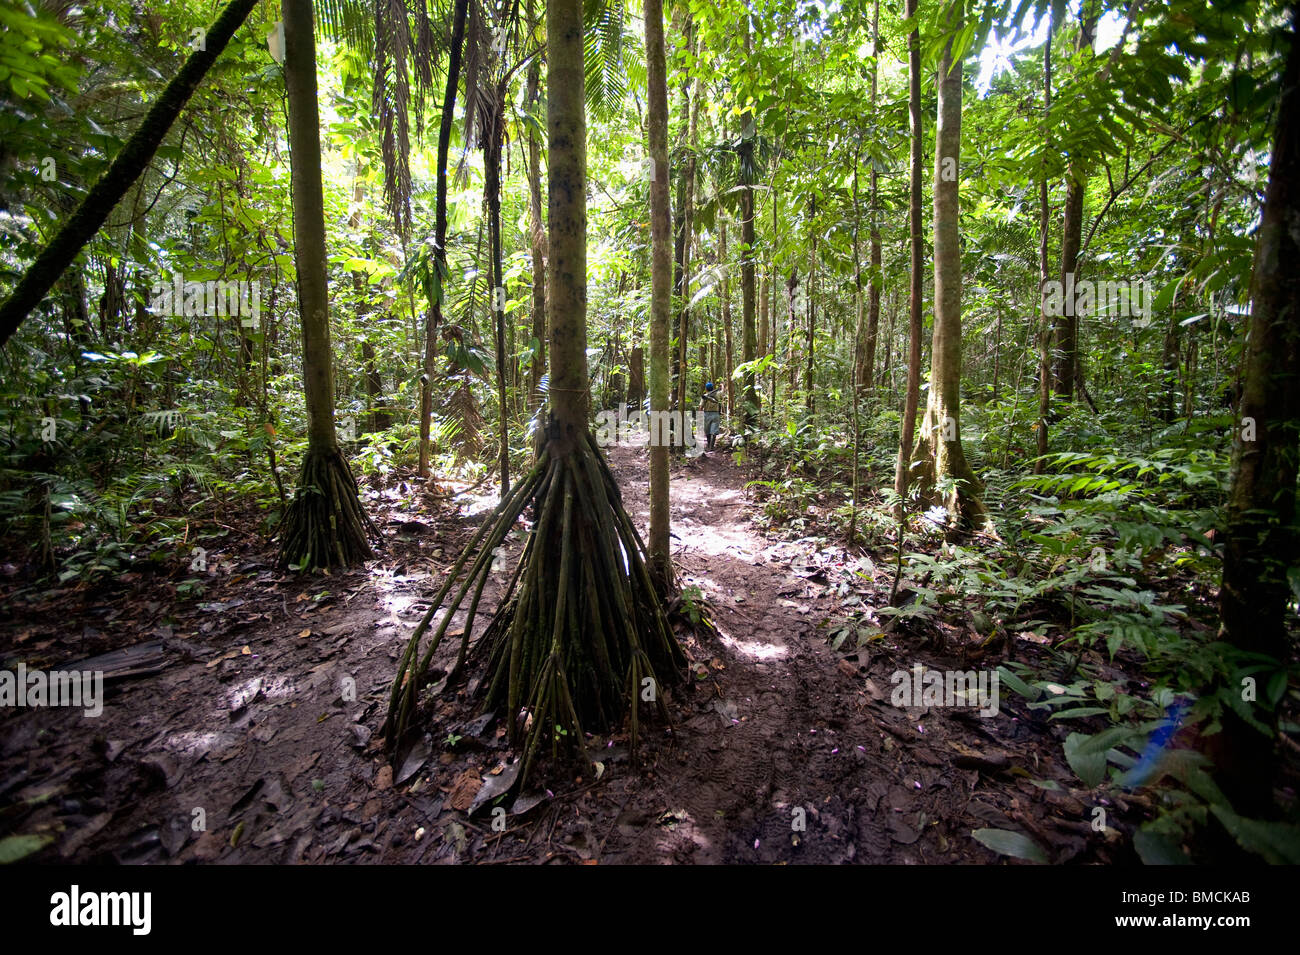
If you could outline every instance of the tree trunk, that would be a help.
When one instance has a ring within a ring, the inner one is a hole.
[[[679,296],[678,343],[676,362],[676,406],[684,412],[686,408],[689,377],[687,363],[690,322],[689,292],[691,275],[692,241],[694,229],[693,218],[694,189],[697,165],[696,156],[698,105],[702,95],[701,85],[697,79],[692,88],[689,82],[683,82],[683,92],[686,99],[685,105],[688,113],[687,154],[679,187],[680,207],[678,215],[679,229],[677,240],[677,273],[674,293]],[[684,30],[685,41],[689,49],[694,50],[694,34],[692,18],[688,13]]]
[[[501,499],[505,499],[510,489],[508,423],[508,390],[506,382],[505,299],[502,264],[500,174],[505,121],[504,116],[508,80],[502,79],[495,89],[485,133],[485,190],[489,219],[489,251],[492,288],[490,298],[493,321],[499,420],[498,435],[499,444],[498,461],[501,483]]]
[[[807,287],[807,310],[805,388],[805,407],[810,414],[815,411],[814,372],[815,358],[815,281],[817,261],[817,243],[816,224],[817,206],[815,192],[809,202],[809,265]]]
[[[1048,441],[1052,384],[1052,319],[1048,312],[1048,284],[1051,279],[1049,261],[1050,210],[1047,176],[1045,168],[1040,171],[1039,192],[1040,196],[1039,247],[1040,300],[1039,357],[1039,404],[1036,434],[1037,457],[1033,467],[1033,474],[1043,474],[1046,463],[1042,457],[1048,453]],[[1044,54],[1044,136],[1050,138],[1051,74],[1051,25],[1050,19]]]
[[[911,478],[911,464],[919,393],[921,357],[923,240],[922,229],[922,165],[923,133],[921,107],[921,62],[919,29],[914,29],[908,36],[910,148],[909,229],[910,254],[909,317],[909,356],[907,381],[895,478],[895,491],[900,499],[906,498]],[[916,17],[918,0],[905,0],[905,19]]]
[[[872,387],[879,324],[882,256],[881,237],[879,228],[878,171],[873,159],[870,174],[870,273],[866,330],[856,378],[858,387],[869,392]],[[872,33],[873,55],[879,55],[879,0],[873,4]],[[871,114],[875,122],[878,93],[878,66],[873,63],[871,77]]]
[[[1300,445],[1300,269],[1300,134],[1300,8],[1294,8],[1291,41],[1281,88],[1267,190],[1258,233],[1252,284],[1252,303],[1243,368],[1243,388],[1233,446],[1232,482],[1227,505],[1223,578],[1220,596],[1221,627],[1219,638],[1242,652],[1266,655],[1284,667],[1290,653],[1286,624],[1290,590],[1287,573],[1300,562],[1300,545],[1295,528],[1298,452]],[[1216,757],[1224,790],[1239,811],[1253,816],[1269,813],[1275,762],[1273,740],[1246,724],[1235,712],[1224,709],[1224,729]],[[1277,714],[1252,704],[1257,720],[1275,726]],[[1228,692],[1241,693],[1241,683],[1228,686]],[[1258,674],[1262,697],[1266,674]]]
[[[33,308],[38,305],[86,244],[98,231],[114,208],[148,166],[161,142],[199,84],[256,4],[257,0],[232,0],[204,35],[203,49],[192,52],[179,72],[168,85],[105,173],[95,184],[77,209],[33,263],[0,309],[0,348],[6,343]]]
[[[586,289],[586,142],[581,3],[576,0],[551,0],[546,10],[549,63],[547,117],[549,151],[548,202],[549,259],[548,266],[548,321],[552,343],[550,399],[553,452],[566,453],[586,434],[588,426],[589,382],[587,366]]]
[[[946,46],[939,67],[934,183],[934,288],[935,316],[932,339],[932,361],[927,405],[915,459],[922,463],[918,475],[929,500],[946,507],[955,526],[984,528],[990,521],[981,499],[983,488],[964,455],[960,431],[961,333],[961,303],[962,283],[959,223],[959,199],[962,93],[962,62],[953,60],[951,40]],[[951,30],[961,30],[961,15],[959,11]]]
[[[309,426],[308,445],[296,494],[285,516],[279,559],[281,565],[312,569],[350,566],[373,556],[365,535],[370,522],[361,508],[355,479],[337,444],[334,422],[334,393],[330,336],[326,238],[323,205],[312,0],[284,0],[282,8],[285,36],[285,64],[296,268],[302,335],[304,387]]]
[[[733,369],[733,348],[732,319],[730,303],[730,285],[727,274],[728,265],[727,226],[724,218],[719,225],[719,265],[722,270],[722,297],[721,318],[725,351],[721,365],[725,379],[728,419],[735,419],[735,394],[731,377]],[[714,362],[715,374],[711,376],[716,382],[716,370],[719,363]]]
[[[648,90],[648,148],[653,174],[650,191],[650,218],[652,251],[650,321],[649,389],[651,410],[665,412],[669,410],[669,327],[671,319],[672,277],[672,240],[669,201],[668,124],[666,57],[662,0],[644,0]],[[670,549],[669,449],[660,441],[650,449],[650,517],[648,553],[650,571],[658,581],[666,584],[672,581]]]
[[[456,101],[469,0],[455,0],[451,46],[448,57],[446,86],[440,122],[437,163],[435,225],[435,267],[438,272],[438,291],[431,313],[427,316],[420,407],[421,407],[418,475],[425,477],[429,476],[430,422],[432,411],[432,390],[436,367],[438,329],[442,320],[442,301],[445,296],[447,212],[447,165]]]
[[[533,126],[529,123],[527,136],[529,201],[529,225],[531,236],[532,278],[532,332],[534,352],[530,368],[528,406],[530,413],[535,413],[542,403],[540,383],[547,366],[546,294],[546,237],[542,214],[541,183],[541,150]],[[540,101],[540,56],[535,56],[530,64],[527,75],[526,103],[530,110]],[[526,19],[530,26],[534,21],[534,0],[527,0]],[[541,446],[539,441],[534,443],[534,453]]]
[[[526,506],[533,504],[536,524],[507,582],[492,621],[473,652],[487,671],[475,690],[482,709],[502,713],[509,738],[523,753],[516,787],[523,788],[537,757],[545,750],[557,755],[560,743],[587,756],[584,776],[591,762],[585,748],[586,730],[609,731],[627,717],[632,750],[635,755],[642,700],[666,718],[662,689],[680,681],[686,660],[663,611],[663,594],[648,572],[646,548],[621,503],[619,489],[588,427],[589,385],[586,354],[586,128],[584,107],[583,0],[549,0],[546,11],[548,67],[548,282],[552,365],[548,432],[539,460],[470,543],[412,635],[394,681],[384,733],[394,743],[404,739],[434,653],[470,588],[475,588],[460,635],[460,650],[447,685],[458,681],[466,662],[477,605],[500,547]],[[445,612],[428,648],[420,654],[421,639],[439,609]],[[475,559],[449,606],[442,603],[472,555]],[[655,178],[661,196],[666,183],[666,165]]]
[[[1056,319],[1054,334],[1055,359],[1054,392],[1066,401],[1072,401],[1082,374],[1081,357],[1078,350],[1078,316],[1074,296],[1066,289],[1077,289],[1079,280],[1077,272],[1082,238],[1083,205],[1087,182],[1087,175],[1083,162],[1071,158],[1067,174],[1067,189],[1063,222],[1061,280],[1064,296],[1064,314]],[[1092,49],[1097,15],[1083,11],[1077,48],[1080,52]]]
[[[755,253],[754,137],[756,133],[755,122],[752,110],[742,114],[739,154],[741,184],[744,188],[741,194],[741,242],[742,332],[742,363],[752,363],[756,359],[758,351],[755,323],[756,278]],[[743,376],[743,428],[747,433],[754,428],[758,404],[755,373],[751,370]],[[746,53],[752,50],[749,17],[747,12],[742,18]]]

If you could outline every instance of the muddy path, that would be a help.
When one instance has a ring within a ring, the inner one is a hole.
[[[914,650],[902,636],[831,650],[827,637],[843,617],[846,594],[868,608],[885,604],[890,579],[872,558],[816,539],[784,540],[755,528],[746,471],[721,452],[672,464],[673,550],[681,586],[697,589],[713,611],[718,634],[685,638],[692,664],[688,684],[668,697],[674,727],[651,727],[639,767],[632,766],[621,734],[588,741],[602,763],[601,777],[556,779],[493,812],[490,796],[510,775],[503,728],[471,711],[462,691],[439,703],[430,735],[390,767],[376,739],[397,657],[446,569],[481,519],[449,495],[424,497],[410,486],[371,487],[366,503],[386,531],[386,547],[376,562],[350,574],[304,578],[271,569],[271,551],[251,537],[230,541],[200,599],[180,599],[175,586],[189,573],[125,575],[112,589],[6,590],[0,622],[4,666],[53,667],[127,646],[141,665],[108,683],[104,714],[93,719],[63,708],[0,711],[0,835],[31,835],[45,842],[32,861],[140,863],[992,863],[1002,858],[970,838],[973,828],[1007,828],[1033,838],[1049,861],[1120,861],[1119,834],[1092,828],[1094,799],[1055,757],[1063,731],[1003,694],[1001,712],[983,719],[973,709],[890,705],[891,673],[918,665],[955,668],[960,662]],[[644,534],[648,476],[646,451],[619,446],[609,455],[631,513]],[[1112,820],[1140,821],[1141,807],[1105,802]],[[482,604],[490,612],[500,591],[494,583]]]

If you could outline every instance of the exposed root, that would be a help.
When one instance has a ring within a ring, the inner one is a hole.
[[[284,518],[278,562],[282,568],[292,565],[311,570],[353,566],[374,556],[367,539],[367,530],[378,535],[377,529],[361,507],[357,482],[340,450],[336,447],[325,451],[309,449],[304,459],[297,489]]]
[[[514,488],[461,554],[407,645],[394,682],[384,729],[393,751],[409,731],[433,657],[467,595],[472,591],[456,661],[446,683],[459,682],[469,664],[482,673],[472,692],[483,708],[504,713],[512,743],[524,754],[519,786],[525,782],[546,738],[555,757],[562,739],[582,751],[586,731],[610,731],[627,720],[635,756],[643,703],[667,721],[663,690],[680,681],[686,661],[664,611],[664,596],[647,571],[645,546],[622,505],[618,487],[590,434],[565,454],[545,444],[532,471]],[[492,569],[493,555],[529,504],[534,507],[534,525],[492,620],[471,650],[471,637],[479,600]],[[445,611],[423,653],[422,641],[440,608]],[[443,606],[454,586],[456,595]]]

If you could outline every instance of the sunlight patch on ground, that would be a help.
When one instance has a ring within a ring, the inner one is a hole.
[[[777,659],[785,656],[788,651],[788,647],[755,641],[742,641],[724,634],[720,633],[722,641],[727,648],[740,655],[759,661],[765,661]]]
[[[684,547],[705,554],[715,556],[726,556],[749,563],[754,562],[761,545],[753,536],[733,527],[698,525],[680,519],[674,522],[675,531],[681,537]]]
[[[479,495],[467,493],[462,493],[455,496],[453,502],[457,505],[464,508],[464,516],[468,518],[479,514],[494,511],[500,502],[500,498],[498,494]]]
[[[170,735],[163,744],[164,748],[181,754],[192,755],[201,757],[215,748],[218,741],[222,740],[222,735],[214,732],[183,732]],[[226,740],[226,746],[231,740]],[[222,745],[221,749],[227,748]]]

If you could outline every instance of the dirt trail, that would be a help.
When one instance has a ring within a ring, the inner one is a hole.
[[[927,658],[882,639],[856,653],[831,651],[823,623],[842,617],[839,598],[851,589],[878,607],[887,591],[869,563],[817,542],[768,540],[750,524],[744,474],[724,452],[673,463],[674,556],[681,586],[699,588],[715,610],[719,637],[686,641],[693,662],[690,685],[670,695],[674,733],[652,727],[639,771],[630,765],[622,736],[592,740],[607,771],[599,780],[578,778],[512,803],[502,832],[474,796],[501,776],[509,757],[500,729],[473,714],[461,693],[438,704],[437,729],[393,774],[373,738],[383,715],[396,658],[437,583],[474,527],[446,503],[414,507],[392,488],[372,490],[367,506],[384,517],[389,546],[368,570],[306,579],[270,570],[268,552],[214,578],[201,603],[159,597],[159,581],[126,578],[118,591],[27,594],[6,604],[2,622],[4,661],[48,666],[152,638],[161,641],[162,670],[112,687],[103,716],[93,721],[66,709],[21,710],[0,714],[0,804],[11,807],[4,830],[50,836],[40,861],[111,862],[891,862],[993,862],[999,858],[969,837],[973,827],[1013,828],[1033,837],[1059,862],[1097,851],[1106,862],[1108,838],[1089,834],[1086,794],[1069,791],[1069,771],[1038,754],[1060,749],[1037,744],[1062,731],[1004,698],[1000,715],[980,720],[969,710],[892,707],[890,674]],[[620,447],[609,456],[634,520],[646,529],[647,452]],[[495,584],[485,594],[481,614],[496,604]]]
[[[824,631],[817,631],[825,590],[792,573],[789,562],[809,549],[774,543],[757,534],[748,520],[743,474],[721,453],[679,464],[672,478],[674,560],[683,586],[698,586],[715,610],[720,642],[692,648],[710,673],[687,696],[670,763],[628,802],[601,860],[729,862],[818,861],[921,862],[926,856],[921,834],[927,820],[953,814],[950,784],[928,767],[904,762],[890,732],[882,732],[858,669],[827,648]],[[641,526],[647,523],[648,478],[645,453],[616,448],[610,460],[624,482],[627,505]]]

